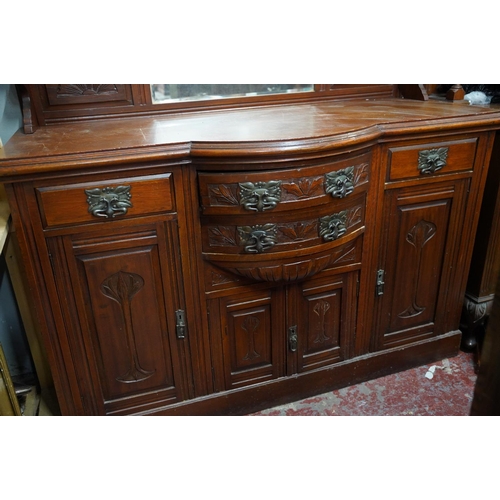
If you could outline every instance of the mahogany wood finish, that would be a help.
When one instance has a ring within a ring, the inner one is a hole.
[[[460,343],[459,319],[495,132],[500,128],[500,108],[471,106],[443,101],[419,101],[385,96],[374,99],[324,100],[212,112],[123,117],[121,112],[138,94],[135,85],[104,89],[97,103],[93,86],[80,101],[68,93],[61,102],[50,86],[43,86],[46,95],[33,104],[42,114],[59,105],[64,112],[29,136],[20,131],[6,145],[0,163],[0,176],[6,187],[61,406],[65,415],[196,414],[243,414],[454,355]],[[116,118],[83,120],[89,102],[105,114]],[[72,121],[78,112],[74,102],[81,102],[81,122]],[[65,116],[69,122],[57,124]]]
[[[39,126],[100,118],[137,115],[156,115],[163,113],[217,109],[275,104],[286,102],[308,102],[329,99],[376,98],[396,96],[399,92],[398,88],[392,85],[381,85],[315,84],[313,92],[285,94],[262,95],[251,97],[226,98],[220,99],[215,98],[208,101],[187,101],[178,103],[156,104],[152,102],[150,85],[128,84],[41,84],[19,86],[24,115],[24,131],[31,134]],[[405,87],[413,96],[420,91],[409,90],[416,86],[406,85]]]

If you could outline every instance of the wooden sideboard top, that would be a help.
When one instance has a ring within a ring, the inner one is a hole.
[[[472,106],[465,102],[452,102],[436,100],[416,101],[395,99],[359,100],[274,106],[242,109],[200,112],[178,115],[101,119],[41,127],[31,135],[18,131],[0,152],[0,179],[37,172],[56,171],[89,164],[93,165],[132,162],[136,160],[156,160],[182,158],[190,156],[228,156],[293,153],[308,153],[333,149],[393,136],[411,131],[416,133],[437,132],[442,128],[459,131],[465,128],[498,127],[500,123],[500,106]]]

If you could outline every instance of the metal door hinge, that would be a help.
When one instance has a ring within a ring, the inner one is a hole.
[[[379,296],[384,294],[384,285],[385,285],[384,281],[384,277],[385,271],[381,269],[377,271],[376,294]]]
[[[176,318],[176,334],[178,339],[184,339],[186,335],[186,331],[185,312],[184,310],[178,310],[175,312]]]
[[[298,340],[297,335],[297,326],[293,326],[288,328],[288,338],[289,350],[294,353],[297,349]]]

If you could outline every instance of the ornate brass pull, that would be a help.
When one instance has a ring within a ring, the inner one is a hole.
[[[449,147],[444,147],[442,148],[419,151],[418,162],[418,168],[421,174],[432,174],[441,169],[446,165]]]
[[[274,209],[281,200],[281,181],[270,181],[268,182],[258,182],[254,183],[250,182],[243,183],[239,183],[240,193],[239,191],[240,203],[244,209],[254,211],[264,211]]]
[[[340,170],[325,174],[325,189],[326,193],[331,195],[336,198],[343,198],[352,193],[354,189],[354,165]]]
[[[108,187],[85,190],[85,194],[87,195],[87,202],[89,206],[88,211],[93,215],[99,217],[112,218],[118,215],[123,215],[127,213],[128,208],[132,207],[132,203],[129,201],[131,198],[131,186],[119,186],[115,187]]]
[[[333,241],[337,239],[347,232],[347,210],[328,216],[323,217],[319,219],[320,225],[319,234],[325,242]]]
[[[266,224],[262,225],[248,226],[237,227],[240,238],[240,244],[244,245],[245,252],[250,253],[261,253],[273,247],[277,242],[277,229],[275,224]]]

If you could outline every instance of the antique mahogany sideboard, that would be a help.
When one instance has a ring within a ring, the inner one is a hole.
[[[140,414],[177,415],[244,414],[455,355],[460,345],[460,316],[490,158],[500,124],[500,107],[428,99],[411,100],[396,86],[361,87],[360,93],[340,92],[325,99],[287,101],[244,108],[164,113],[136,103],[145,87],[118,85],[121,95],[76,94],[58,104],[55,87],[37,85],[22,96],[26,126],[5,145],[0,158],[0,179],[5,185],[62,412],[66,415],[117,415]]]

